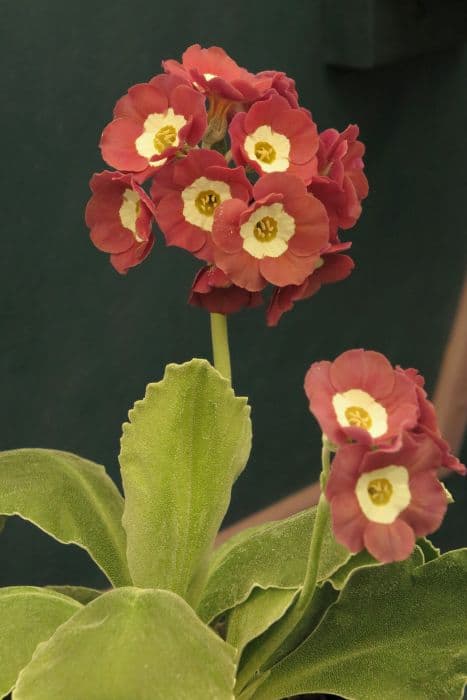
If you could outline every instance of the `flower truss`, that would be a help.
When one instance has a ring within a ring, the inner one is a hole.
[[[364,145],[358,140],[358,126],[350,125],[342,133],[330,128],[320,134],[310,112],[300,104],[294,81],[282,72],[269,70],[254,74],[241,67],[219,47],[202,48],[196,44],[185,51],[181,61],[164,60],[163,73],[130,88],[115,104],[113,119],[104,129],[100,145],[104,161],[115,170],[94,175],[91,181],[93,196],[87,208],[86,221],[91,230],[91,239],[98,249],[111,254],[110,262],[120,274],[143,261],[150,251],[154,240],[150,225],[156,222],[168,245],[183,248],[206,264],[195,277],[188,302],[216,313],[228,314],[263,303],[262,290],[271,289],[266,323],[272,326],[299,300],[309,298],[324,284],[343,280],[355,267],[351,258],[341,253],[352,245],[339,239],[339,231],[353,227],[361,214],[361,203],[369,191],[363,168]]]
[[[310,403],[310,408],[336,452],[326,487],[326,496],[330,504],[335,538],[354,553],[366,548],[378,561],[388,562],[406,559],[414,549],[416,538],[431,533],[439,528],[447,508],[448,496],[437,476],[438,468],[443,466],[465,475],[467,470],[452,454],[438,427],[435,411],[423,388],[424,380],[416,371],[392,367],[387,359],[380,353],[358,349],[345,352],[333,362],[322,361],[312,364],[305,378],[305,390]]]

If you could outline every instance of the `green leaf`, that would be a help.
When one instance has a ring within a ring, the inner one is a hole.
[[[169,365],[161,382],[148,385],[145,398],[137,402],[129,414],[130,423],[124,424],[120,458],[126,502],[123,522],[128,536],[128,561],[135,586],[170,589],[186,597],[190,585],[197,576],[197,587],[203,583],[198,570],[205,564],[214,540],[228,506],[233,483],[245,466],[250,451],[251,435],[250,411],[245,398],[236,398],[230,385],[207,361],[196,359],[182,365]]]
[[[330,579],[331,583],[336,590],[341,590],[346,584],[349,577],[355,570],[360,568],[377,566],[381,565],[380,562],[373,558],[366,550],[363,550],[354,555],[341,567],[336,571]]]
[[[304,693],[328,693],[359,700],[372,700],[376,697],[392,700],[403,698],[422,700],[429,698],[460,700],[467,678],[467,647],[466,643],[467,615],[465,588],[467,577],[467,549],[450,552],[423,565],[419,549],[408,561],[374,568],[356,570],[341,593],[337,602],[329,608],[320,624],[299,648],[274,667],[253,696],[255,700],[273,700]]]
[[[421,549],[423,553],[425,562],[433,561],[431,560],[438,558],[441,554],[441,550],[432,543],[428,538],[422,537],[417,540],[417,544]]]
[[[0,533],[2,532],[5,526],[7,518],[3,516],[0,516]]]
[[[80,604],[55,592],[33,587],[10,587],[0,589],[0,698],[5,697],[13,688],[19,673],[30,661],[34,651],[38,644],[50,638],[57,628],[81,608]]]
[[[31,522],[62,543],[75,544],[86,550],[115,586],[131,584],[125,555],[126,540],[121,521],[123,510],[123,500],[117,488],[101,466],[73,454],[54,450],[34,449],[20,449],[0,453],[0,513],[6,515],[17,515]]]
[[[31,662],[20,674],[13,700],[155,700],[155,698],[185,700],[232,700],[235,674],[234,650],[199,620],[187,603],[175,594],[169,591],[122,588],[104,594],[89,604],[59,629],[49,641],[39,646]]]
[[[298,644],[292,642],[290,636],[300,625],[302,638],[306,638],[320,622],[325,613],[332,603],[337,599],[338,593],[328,580],[315,588],[311,605],[305,619],[299,605],[299,599],[295,599],[282,616],[259,637],[255,638],[245,649],[241,659],[237,676],[237,683],[236,688],[238,692],[247,686],[249,692],[251,684],[258,676],[262,677],[272,667],[295,648]]]
[[[217,550],[212,557],[208,579],[199,608],[200,617],[208,622],[223,612],[245,601],[255,587],[266,588],[270,587],[295,589],[301,586],[304,578],[316,508],[312,508],[286,519],[273,522],[246,530],[233,537]],[[322,581],[328,578],[351,557],[350,552],[335,541],[331,528],[327,527],[324,539],[318,581]]]
[[[269,588],[265,590],[256,587],[247,600],[230,611],[228,620],[226,641],[236,648],[239,658],[244,648],[250,641],[259,636],[275,622],[282,617],[293,601],[298,591],[293,589]]]
[[[104,591],[80,586],[62,585],[48,585],[45,589],[55,591],[69,597],[78,602],[84,605],[86,605],[100,595],[104,593]]]

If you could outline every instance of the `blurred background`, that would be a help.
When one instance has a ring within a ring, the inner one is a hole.
[[[367,147],[366,170],[371,187],[360,222],[349,233],[356,270],[347,281],[323,289],[314,299],[301,303],[274,329],[266,328],[263,308],[231,317],[230,330],[234,385],[237,393],[249,395],[253,409],[254,441],[250,465],[236,484],[227,523],[231,523],[316,480],[319,472],[319,430],[308,410],[302,387],[304,374],[312,361],[333,358],[347,348],[362,347],[383,351],[394,363],[420,368],[432,392],[462,286],[467,255],[465,218],[467,143],[467,54],[458,2],[354,0],[344,3],[313,0],[238,0],[234,3],[145,0],[82,0],[73,3],[60,0],[1,0],[0,55],[2,160],[1,191],[2,254],[0,260],[0,377],[1,395],[0,448],[49,447],[74,452],[102,464],[119,484],[118,456],[121,425],[134,401],[143,396],[147,382],[160,380],[166,363],[210,356],[209,318],[206,312],[187,306],[186,299],[198,264],[185,251],[165,248],[161,235],[148,261],[122,278],[90,243],[83,218],[91,173],[104,169],[98,149],[99,133],[111,118],[113,105],[129,86],[158,74],[162,58],[178,58],[189,44],[220,45],[250,72],[275,68],[295,77],[302,104],[311,110],[320,130],[357,123]],[[55,543],[28,524],[11,517],[0,539],[0,584],[79,583],[98,586],[105,582],[83,551]],[[448,484],[456,499],[442,529],[433,539],[444,548],[467,545],[465,480],[453,476]],[[432,11],[436,5],[444,9],[434,22]],[[378,22],[368,24],[369,11]]]

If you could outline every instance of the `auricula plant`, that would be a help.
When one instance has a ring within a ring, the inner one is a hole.
[[[435,412],[417,370],[395,367],[379,352],[356,349],[311,365],[304,382],[311,410],[323,431],[319,505],[289,518],[245,530],[216,549],[215,540],[229,504],[232,486],[246,465],[251,447],[250,410],[246,399],[233,394],[226,316],[242,309],[261,305],[268,294],[267,323],[273,327],[297,301],[313,296],[321,286],[347,278],[354,266],[340,235],[357,223],[368,190],[358,126],[319,131],[309,111],[300,105],[294,81],[279,71],[249,73],[219,48],[188,47],[181,61],[163,61],[163,73],[130,88],[115,106],[113,120],[103,129],[101,155],[111,169],[93,175],[86,219],[94,245],[109,255],[112,266],[123,275],[144,261],[155,246],[154,222],[168,245],[182,248],[203,261],[190,290],[189,302],[210,312],[214,366],[202,358],[167,367],[162,380],[148,385],[144,398],[136,402],[122,431],[120,460],[124,499],[102,467],[78,456],[53,450],[21,449],[0,453],[0,514],[22,516],[61,542],[83,547],[110,581],[107,591],[70,586],[0,588],[0,698],[12,693],[13,700],[277,700],[305,694],[336,694],[351,700],[460,699],[467,679],[466,609],[467,549],[441,553],[425,537],[441,525],[450,496],[437,477],[440,466],[465,476],[466,471],[440,433]]]

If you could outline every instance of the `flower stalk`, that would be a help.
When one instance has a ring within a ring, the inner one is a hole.
[[[311,540],[305,577],[303,587],[296,605],[303,610],[305,619],[307,608],[311,605],[318,577],[320,556],[325,532],[329,517],[329,505],[325,495],[325,488],[329,475],[331,464],[331,452],[329,442],[323,434],[322,447],[322,469],[320,477],[321,493],[317,508],[315,521]]]
[[[230,354],[228,336],[227,319],[226,315],[217,313],[211,313],[210,316],[214,366],[219,372],[223,376],[231,382],[231,369]]]

